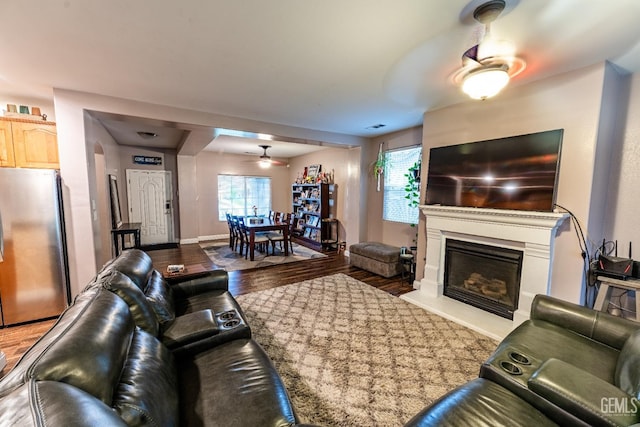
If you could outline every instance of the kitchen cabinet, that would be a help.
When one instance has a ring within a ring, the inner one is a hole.
[[[56,126],[53,122],[19,119],[13,119],[2,117],[0,121],[0,166],[23,168],[59,169],[59,161]]]
[[[15,167],[15,162],[13,144],[13,140],[11,130],[11,122],[5,121],[0,121],[0,167]]]

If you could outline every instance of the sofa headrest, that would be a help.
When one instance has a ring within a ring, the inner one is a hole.
[[[127,276],[143,291],[146,287],[153,270],[153,266],[151,258],[144,252],[138,249],[129,249],[122,252],[113,262],[106,266],[100,276],[100,278],[114,270],[119,271]]]
[[[159,326],[153,308],[140,288],[126,275],[117,270],[112,270],[109,275],[102,278],[102,283],[105,288],[114,293],[124,300],[129,307],[135,323],[138,327],[154,336],[158,336],[159,332]]]
[[[53,381],[31,381],[0,400],[0,426],[64,426],[87,427],[97,426],[126,427],[127,425],[113,409],[95,397],[77,388],[65,383]]]
[[[175,318],[175,307],[173,291],[171,287],[157,270],[154,270],[148,282],[148,284],[144,292],[153,309],[157,320],[160,324],[161,328],[173,322]]]
[[[128,306],[120,297],[103,288],[98,288],[89,294],[89,301],[76,300],[76,304],[83,302],[76,310],[68,310],[53,328],[47,333],[48,337],[37,342],[2,380],[3,389],[1,393],[9,392],[32,380],[37,381],[53,381],[64,382],[87,392],[110,406],[124,366],[135,326]]]

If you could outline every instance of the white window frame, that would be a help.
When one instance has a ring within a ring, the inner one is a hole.
[[[262,176],[236,175],[218,174],[218,217],[220,221],[226,221],[226,214],[241,216],[250,216],[254,215],[253,205],[257,207],[257,214],[267,216],[271,210],[272,202],[271,192],[272,181],[271,177]],[[251,188],[251,180],[265,180],[266,183],[258,188]],[[224,188],[225,184],[231,186],[228,191]],[[235,197],[231,195],[227,193],[235,193]]]
[[[383,174],[383,220],[387,221],[411,224],[417,224],[419,219],[419,208],[409,206],[409,202],[406,198],[407,193],[405,188],[409,181],[405,176],[408,172],[410,167],[414,165],[422,156],[422,146],[417,145],[388,150],[383,153],[385,161],[385,168]]]

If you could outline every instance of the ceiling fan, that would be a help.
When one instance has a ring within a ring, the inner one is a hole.
[[[263,154],[259,156],[258,164],[262,168],[267,168],[271,166],[289,166],[288,164],[277,160],[272,159],[267,153],[267,149],[272,147],[269,145],[259,145],[259,147],[263,149]]]
[[[463,91],[473,98],[483,100],[495,95],[508,84],[510,79],[523,71],[526,66],[526,62],[515,55],[515,48],[512,43],[504,40],[498,40],[492,37],[490,29],[491,23],[495,21],[504,9],[506,4],[504,0],[492,0],[482,4],[476,8],[473,14],[474,19],[484,26],[484,34],[479,43],[473,46],[462,54],[462,67],[452,74],[452,79],[456,85],[460,85]]]

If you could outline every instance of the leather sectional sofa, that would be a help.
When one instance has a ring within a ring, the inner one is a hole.
[[[149,256],[138,250],[128,250],[102,269],[45,335],[38,340],[0,381],[0,425],[41,426],[139,426],[289,426],[300,425],[284,385],[266,353],[251,338],[251,332],[241,308],[227,290],[227,273],[220,270],[202,278],[169,285],[152,266]],[[404,427],[449,426],[473,426],[632,425],[640,421],[640,324],[549,297],[537,295],[532,306],[531,318],[518,327],[501,342],[492,356],[481,365],[479,377],[451,391],[413,417]]]
[[[251,337],[251,332],[240,307],[227,290],[227,276],[225,271],[214,272],[209,276],[169,286],[153,268],[148,254],[138,250],[128,250],[106,266],[76,298],[51,329],[29,349],[12,370],[0,380],[0,425],[41,426],[115,426],[123,425],[186,426],[292,426],[299,422],[279,375],[266,354]]]
[[[499,345],[491,357],[481,366],[479,378],[461,386],[442,397],[413,418],[405,427],[438,426],[545,426],[549,425],[578,426],[629,426],[640,422],[640,323],[614,316],[543,295],[537,295],[533,302],[530,319],[512,331]]]

